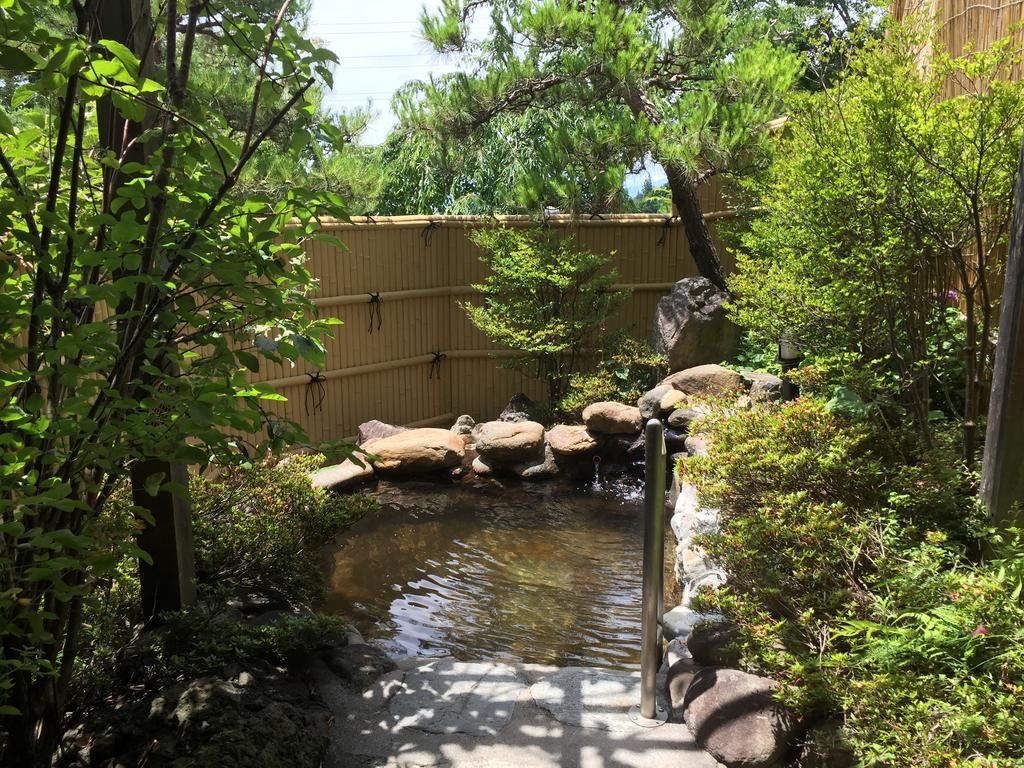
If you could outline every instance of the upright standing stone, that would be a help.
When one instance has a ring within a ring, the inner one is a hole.
[[[982,468],[982,490],[983,498],[994,521],[1008,527],[1021,524],[1024,517],[1019,508],[1014,512],[1014,503],[1024,504],[1024,143],[1022,147],[1015,190],[1016,199],[1005,278]]]

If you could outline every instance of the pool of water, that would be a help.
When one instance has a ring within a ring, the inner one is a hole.
[[[413,482],[380,483],[376,491],[382,508],[355,524],[327,549],[330,591],[320,609],[350,618],[365,636],[397,655],[436,656],[449,655],[463,659],[509,659],[550,664],[635,668],[639,661],[642,540],[643,534],[641,486],[635,480],[598,487],[542,483],[470,487]]]

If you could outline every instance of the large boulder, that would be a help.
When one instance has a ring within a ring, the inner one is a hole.
[[[409,430],[405,427],[390,424],[377,420],[370,420],[359,425],[357,431],[357,444],[362,446],[369,441],[389,437]]]
[[[552,451],[558,456],[563,456],[572,458],[589,456],[598,450],[600,443],[598,439],[588,431],[584,425],[556,425],[546,432],[546,440]]]
[[[465,450],[462,438],[446,429],[432,428],[409,429],[398,434],[370,441],[361,447],[369,454],[373,454],[371,461],[375,470],[399,474],[415,474],[449,470],[461,464]]]
[[[312,486],[316,488],[339,490],[355,485],[373,476],[373,469],[369,461],[363,456],[362,467],[351,460],[347,459],[339,464],[325,467],[313,472],[310,477]]]
[[[589,405],[583,412],[583,419],[587,429],[594,433],[608,435],[634,435],[641,431],[643,422],[639,408],[609,401],[603,401]]]
[[[652,345],[655,352],[667,356],[670,371],[677,371],[685,368],[729,358],[734,354],[739,338],[739,328],[725,315],[724,306],[731,297],[704,277],[691,277],[677,281],[670,293],[659,299],[653,322]]]
[[[687,395],[704,395],[728,397],[735,396],[745,390],[743,377],[740,373],[717,364],[704,364],[679,371],[670,375],[660,383],[664,386],[669,386]]]
[[[775,681],[733,669],[703,668],[696,673],[687,687],[683,704],[683,718],[698,743],[714,757],[729,768],[772,768],[780,761],[789,748],[794,737],[795,720],[786,708],[772,697],[778,685]]]
[[[514,463],[525,462],[540,456],[544,442],[544,428],[540,423],[529,421],[506,422],[502,421],[491,421],[478,424],[473,429],[476,450],[487,463]]]

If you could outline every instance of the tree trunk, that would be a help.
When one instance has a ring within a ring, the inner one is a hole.
[[[722,290],[727,290],[720,259],[714,244],[701,207],[691,175],[674,164],[669,163],[664,165],[673,203],[683,224],[691,255],[700,274]]]

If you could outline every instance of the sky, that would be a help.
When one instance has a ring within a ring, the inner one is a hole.
[[[440,4],[437,0],[312,0],[309,34],[334,52],[341,59],[335,73],[335,88],[325,99],[332,108],[347,109],[370,105],[375,116],[362,140],[367,144],[381,143],[397,120],[390,110],[391,96],[399,86],[411,79],[426,79],[430,75],[454,71],[456,67],[450,58],[439,56],[420,36],[419,19],[422,8],[435,9]],[[639,188],[648,174],[644,173],[627,178],[626,187],[632,192]],[[656,167],[651,176],[656,186],[664,183],[664,173]]]

